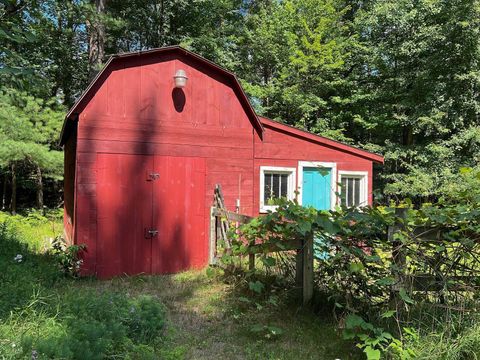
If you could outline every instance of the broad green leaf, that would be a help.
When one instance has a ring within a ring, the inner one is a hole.
[[[364,268],[364,265],[362,263],[358,262],[352,262],[354,263],[350,263],[349,266],[350,272],[355,273],[361,272]]]
[[[368,346],[364,348],[364,352],[366,355],[368,360],[380,360],[381,356],[381,354],[380,350],[372,348],[371,346]]]
[[[254,281],[256,282],[249,282],[249,289],[259,294],[261,294],[264,288],[265,287],[263,283],[259,281]]]
[[[412,298],[411,299],[404,288],[401,288],[399,292],[399,294],[402,300],[406,303],[410,304],[414,304],[415,302]]]

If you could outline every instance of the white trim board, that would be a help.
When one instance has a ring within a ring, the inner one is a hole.
[[[260,197],[259,202],[259,213],[265,213],[269,210],[273,211],[278,207],[274,205],[264,205],[264,172],[271,173],[289,174],[288,181],[287,197],[290,201],[295,199],[296,180],[296,167],[288,167],[266,166],[260,166],[260,189],[259,193]]]
[[[331,170],[331,194],[330,199],[331,203],[330,205],[330,209],[334,209],[337,203],[337,164],[333,162],[308,161],[307,161],[299,161],[298,166],[298,188],[297,186],[298,194],[298,203],[302,206],[302,189],[301,187],[303,183],[303,168],[307,167],[311,167],[330,168]]]

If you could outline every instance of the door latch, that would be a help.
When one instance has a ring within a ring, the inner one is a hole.
[[[147,176],[147,181],[154,181],[159,179],[160,175],[159,173],[148,173]]]
[[[156,229],[145,229],[145,237],[146,239],[156,237],[158,235],[159,231]]]

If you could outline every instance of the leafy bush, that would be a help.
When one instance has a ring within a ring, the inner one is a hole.
[[[424,204],[416,210],[407,200],[401,212],[392,207],[337,208],[333,211],[317,211],[312,208],[303,208],[295,202],[283,200],[279,201],[277,210],[260,217],[232,232],[233,244],[232,251],[225,254],[223,258],[226,264],[232,264],[234,256],[248,254],[248,244],[280,248],[289,240],[313,235],[316,240],[316,255],[315,279],[317,287],[332,303],[340,325],[345,326],[346,320],[354,316],[370,326],[349,337],[358,339],[360,347],[373,358],[382,353],[388,353],[404,359],[415,356],[414,351],[408,344],[408,338],[416,338],[416,331],[411,330],[411,325],[422,329],[415,312],[421,306],[427,312],[439,305],[452,307],[465,305],[467,300],[476,297],[480,275],[480,244],[477,240],[480,236],[480,206],[472,196],[466,203],[459,203],[451,199],[439,204]],[[276,267],[285,267],[290,270],[294,265],[279,260],[279,256],[266,253],[259,257],[267,272]],[[427,229],[442,229],[442,236],[425,238],[416,231],[420,228]],[[252,290],[265,288],[260,281],[248,275]],[[419,275],[435,281],[430,284],[414,284]],[[448,311],[441,314],[441,322],[449,322],[452,314]],[[388,235],[388,228],[394,225],[398,228],[392,237]],[[400,255],[405,263],[400,266],[398,260]],[[419,286],[424,286],[423,291],[417,291]],[[465,291],[457,292],[458,287]]]
[[[125,324],[128,326],[128,335],[138,343],[148,343],[152,341],[161,334],[165,326],[164,314],[165,309],[161,306],[150,297],[146,296],[142,296],[130,302],[129,315]]]
[[[57,263],[62,273],[70,277],[78,277],[80,272],[81,266],[83,264],[83,260],[81,258],[81,254],[86,248],[86,246],[82,244],[78,245],[67,245],[65,241],[62,236],[57,236],[54,240],[52,244],[52,252]]]

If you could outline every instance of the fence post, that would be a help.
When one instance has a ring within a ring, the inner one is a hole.
[[[255,268],[255,254],[249,254],[249,270],[254,270]]]
[[[303,266],[304,261],[303,256],[303,241],[300,243],[302,244],[302,248],[296,250],[296,255],[295,260],[296,258],[296,263],[295,270],[296,268],[295,279],[295,284],[298,289],[302,289],[302,293],[303,291],[303,270],[304,264]]]
[[[296,259],[296,276],[295,278],[296,286],[302,288],[302,297],[303,305],[306,305],[310,303],[313,297],[313,267],[314,263],[313,250],[313,233],[309,233],[304,238],[301,243],[301,248],[297,250]]]
[[[401,299],[399,293],[402,288],[407,289],[405,270],[406,270],[406,256],[402,242],[396,239],[396,234],[404,230],[405,226],[404,220],[405,221],[408,208],[395,208],[395,225],[388,227],[388,240],[392,245],[392,273],[395,283],[391,289],[391,299],[396,309],[398,317],[401,318],[402,306],[398,306],[401,304]]]
[[[217,237],[216,232],[216,224],[215,207],[211,207],[210,210],[210,231],[209,252],[209,264],[213,266],[216,262]]]
[[[314,276],[313,267],[314,263],[313,250],[313,232],[306,236],[304,243],[303,254],[303,304],[306,305],[310,303],[313,297],[313,274]]]

